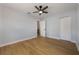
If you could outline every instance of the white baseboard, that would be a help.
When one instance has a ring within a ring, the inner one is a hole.
[[[77,48],[78,52],[79,50],[79,45]]]
[[[64,39],[60,39],[62,38],[58,37],[46,36],[49,38],[54,38],[60,40],[66,40]],[[72,40],[67,40],[65,41],[69,41],[73,43],[76,43],[76,41]]]
[[[76,44],[78,52],[79,50],[79,44],[77,42]]]
[[[11,42],[5,43],[6,44],[1,44],[0,47],[6,46],[9,45],[16,43],[27,40],[38,37],[36,36],[31,36],[33,37],[26,38],[19,40]]]
[[[46,37],[51,38],[59,39],[61,38],[57,37],[48,36]]]
[[[67,40],[65,41],[69,41],[76,44],[76,41],[72,40]],[[64,40],[66,39],[62,39],[60,40]]]

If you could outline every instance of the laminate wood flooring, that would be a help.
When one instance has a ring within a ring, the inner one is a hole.
[[[74,43],[67,41],[54,39],[42,37],[36,37],[38,38],[34,38],[29,40],[24,41],[9,45],[2,47],[0,47],[0,55],[77,55],[78,53],[76,46]]]

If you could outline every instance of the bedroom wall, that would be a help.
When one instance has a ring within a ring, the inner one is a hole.
[[[79,5],[78,3],[77,10],[77,22],[76,20],[77,26],[77,31],[76,29],[77,37],[77,46],[79,51]]]
[[[3,41],[1,40],[2,38],[2,7],[0,5],[0,43]]]
[[[55,15],[51,16],[45,19],[46,21],[46,36],[52,38],[60,38],[59,31],[59,21]]]
[[[60,21],[61,23],[60,19],[61,17],[70,16],[72,18],[71,21],[71,34],[70,32],[71,36],[71,40],[72,42],[76,42],[76,38],[77,40],[76,35],[76,21],[77,15],[76,11],[77,13],[76,8],[75,8],[72,10],[66,11],[54,14],[55,15],[49,15],[51,16],[47,18],[46,21],[46,31],[47,37],[54,38],[61,39],[60,34],[61,36],[60,31]]]
[[[0,37],[0,41],[2,41],[0,43],[1,45],[4,44],[17,41],[24,39],[28,39],[34,37],[36,37],[36,29],[37,25],[35,24],[37,24],[35,20],[31,18],[26,14],[20,12],[16,10],[12,9],[8,7],[2,6],[1,10],[2,8],[2,14],[0,13],[3,19],[2,19],[1,18],[0,16],[0,22],[2,20],[3,20],[2,22],[4,23],[2,24],[0,23],[2,25],[3,29],[2,28],[3,32],[2,33],[4,34],[0,34],[4,37]],[[1,25],[0,28],[1,29]],[[0,31],[1,33],[1,30]]]

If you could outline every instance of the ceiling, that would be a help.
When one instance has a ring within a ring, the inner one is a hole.
[[[1,4],[7,7],[9,7],[21,12],[25,13],[33,17],[37,18],[42,17],[40,18],[46,17],[50,15],[54,15],[54,14],[67,11],[72,10],[74,10],[76,8],[77,4],[78,3],[3,3],[5,4]],[[48,6],[48,9],[45,10],[48,11],[48,14],[44,14],[40,16],[38,14],[34,13],[31,12],[36,11],[38,11],[33,7],[36,6],[40,6],[38,5]]]

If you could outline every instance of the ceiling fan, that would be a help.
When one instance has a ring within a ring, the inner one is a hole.
[[[43,13],[47,14],[49,12],[45,11],[48,7],[49,6],[45,6],[44,9],[42,5],[38,6],[40,7],[35,6],[35,8],[38,10],[33,12],[34,13],[38,13],[40,15]]]

